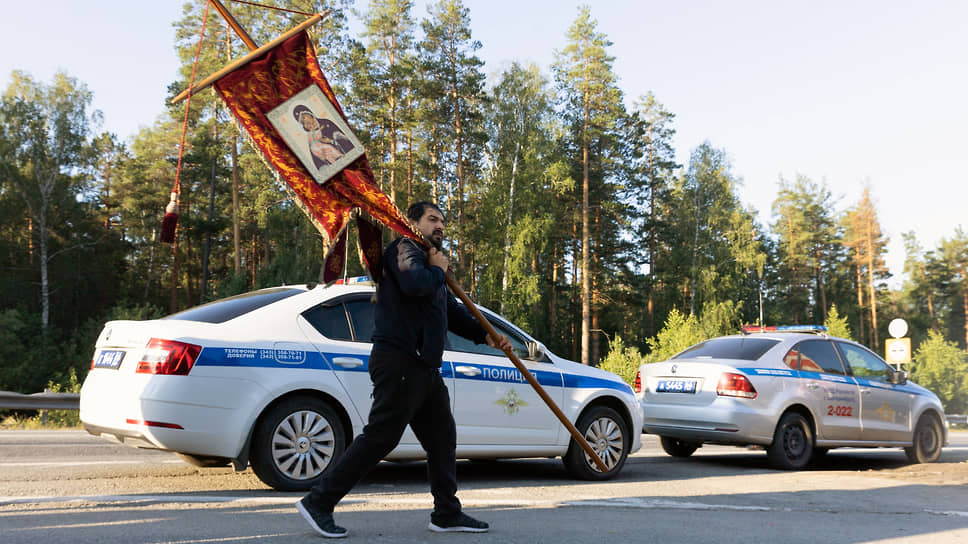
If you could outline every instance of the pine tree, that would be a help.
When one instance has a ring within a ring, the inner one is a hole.
[[[878,317],[877,307],[878,301],[878,292],[886,279],[890,276],[883,257],[887,251],[888,238],[882,234],[874,203],[871,196],[871,188],[869,183],[865,188],[862,196],[856,207],[848,211],[846,217],[847,227],[845,245],[852,250],[853,263],[856,271],[858,306],[869,310],[870,323],[869,336],[865,334],[864,320],[861,321],[860,334],[861,341],[874,346],[879,346]]]
[[[483,62],[476,54],[482,44],[472,38],[469,11],[460,0],[441,0],[428,7],[428,18],[422,21],[424,39],[420,42],[423,102],[427,113],[425,121],[436,125],[434,135],[437,152],[443,163],[437,168],[453,182],[446,205],[453,228],[451,243],[458,264],[470,274],[470,288],[474,290],[477,277],[473,245],[468,243],[468,225],[479,220],[478,214],[469,214],[468,207],[480,213],[481,187],[479,174],[486,136],[483,131],[483,110],[485,102]]]
[[[563,119],[570,132],[571,146],[576,155],[573,159],[577,178],[581,180],[581,193],[578,202],[580,234],[575,242],[580,245],[581,295],[581,362],[586,365],[596,362],[598,336],[592,337],[597,309],[593,302],[596,271],[593,267],[593,253],[600,258],[605,256],[605,252],[597,253],[595,249],[596,243],[603,241],[608,234],[607,224],[614,219],[606,216],[606,205],[616,189],[607,187],[610,170],[613,166],[609,164],[610,155],[617,150],[613,132],[619,119],[624,113],[621,91],[618,87],[613,69],[614,57],[607,52],[612,43],[599,31],[588,6],[581,6],[577,17],[566,33],[568,42],[562,51],[557,51],[553,69],[560,93],[559,102]]]
[[[397,192],[400,174],[405,163],[400,163],[401,141],[401,130],[409,122],[404,116],[407,101],[412,89],[414,65],[414,21],[411,13],[413,4],[411,0],[393,0],[383,1],[371,0],[364,17],[366,48],[370,78],[377,95],[368,114],[370,118],[368,124],[372,131],[373,144],[368,155],[372,166],[378,173],[382,185],[395,203],[400,204]]]
[[[661,268],[659,247],[663,245],[672,226],[668,224],[666,214],[669,208],[669,202],[674,172],[679,166],[675,161],[675,152],[672,140],[675,134],[672,122],[675,116],[664,108],[651,92],[637,99],[629,115],[626,141],[629,149],[631,172],[629,177],[628,190],[634,213],[639,219],[633,223],[637,240],[646,241],[638,247],[642,250],[636,264],[647,265],[646,335],[651,336],[655,335],[656,291],[662,288],[660,277]]]
[[[751,299],[753,286],[748,280],[751,271],[761,270],[767,258],[755,236],[756,230],[751,211],[743,209],[736,193],[737,181],[730,171],[731,166],[724,151],[715,149],[706,141],[692,152],[687,172],[676,181],[670,220],[677,228],[678,236],[673,242],[670,252],[680,296],[679,306],[689,315],[699,315],[706,305],[714,306],[729,301],[740,301]]]
[[[791,313],[793,323],[825,322],[828,303],[828,277],[837,261],[837,251],[840,246],[841,235],[832,213],[834,205],[831,193],[824,182],[816,183],[804,176],[798,175],[796,181],[791,183],[781,178],[779,184],[779,193],[773,205],[773,212],[776,221],[773,227],[779,238],[777,261],[782,275],[786,280],[785,285],[780,286],[777,295]]]

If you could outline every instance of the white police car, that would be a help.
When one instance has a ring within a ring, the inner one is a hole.
[[[670,456],[687,457],[704,443],[765,446],[771,463],[779,468],[798,469],[834,447],[902,447],[912,463],[936,462],[948,438],[942,405],[934,393],[907,380],[906,372],[894,370],[880,357],[857,343],[825,335],[825,326],[789,327],[747,327],[742,335],[719,337],[699,343],[662,362],[641,365],[634,386],[643,412],[643,432],[659,435],[662,447]]]
[[[80,397],[80,419],[88,432],[135,446],[174,451],[187,461],[200,466],[225,466],[232,462],[238,471],[250,465],[264,483],[279,490],[307,490],[334,462],[365,423],[371,403],[371,384],[367,369],[373,323],[372,284],[361,280],[328,287],[290,286],[260,290],[199,306],[155,321],[109,321],[102,330]],[[631,387],[613,374],[559,358],[516,327],[482,308],[494,327],[509,338],[526,367],[602,458],[609,470],[601,473],[503,352],[450,334],[441,372],[450,390],[457,427],[457,458],[482,459],[562,456],[567,470],[577,477],[594,480],[610,479],[622,469],[628,454],[640,449],[641,414]],[[400,444],[386,459],[403,460],[423,458],[424,453],[409,427]]]

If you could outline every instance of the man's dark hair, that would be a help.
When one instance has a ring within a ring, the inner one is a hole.
[[[421,219],[426,212],[427,208],[432,208],[443,216],[445,216],[438,206],[432,202],[428,201],[421,201],[416,203],[415,203],[408,207],[406,214],[409,219],[416,223]]]

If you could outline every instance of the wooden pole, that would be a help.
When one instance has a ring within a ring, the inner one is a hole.
[[[254,41],[233,16],[224,6],[219,0],[209,0],[222,17],[224,18],[229,25],[240,37],[244,43],[248,46],[250,50],[256,50],[258,47]]]
[[[503,351],[510,360],[572,436],[603,473],[608,472],[608,468],[587,441],[559,408],[517,356],[511,349],[507,349]],[[450,271],[445,274],[447,284],[453,293],[459,298],[488,334],[493,338],[498,338],[499,334],[464,292]]]
[[[223,77],[257,59],[263,54],[293,36],[317,23],[331,13],[331,9],[326,12],[314,15],[304,22],[283,34],[269,43],[252,51],[251,53],[211,75],[189,89],[187,89],[172,99],[171,104],[176,104],[188,97],[197,93],[207,88]]]

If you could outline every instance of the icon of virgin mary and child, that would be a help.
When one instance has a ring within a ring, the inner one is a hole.
[[[334,122],[329,119],[317,117],[308,106],[300,104],[293,109],[293,116],[306,132],[310,152],[315,166],[319,168],[332,164],[354,148],[353,143],[339,128]]]

